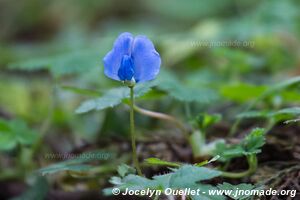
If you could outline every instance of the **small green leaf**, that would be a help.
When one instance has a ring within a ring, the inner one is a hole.
[[[223,161],[229,160],[236,157],[240,157],[244,155],[247,156],[247,155],[256,154],[261,152],[261,148],[265,143],[265,130],[261,128],[255,128],[238,144],[233,145],[225,144],[224,142],[216,144],[215,155],[220,155],[220,160]]]
[[[18,144],[27,145],[31,145],[35,143],[39,136],[36,132],[30,129],[25,122],[19,119],[14,119],[16,120],[12,120],[6,121],[4,120],[0,120],[0,150],[10,150],[14,149],[17,145]]]
[[[88,100],[82,103],[76,111],[79,114],[88,112],[94,110],[100,110],[119,105],[123,100],[127,99],[130,95],[130,91],[128,87],[121,87],[117,88],[111,89],[106,92],[105,92],[103,96],[99,98]],[[145,94],[152,89],[150,88],[153,87],[155,83],[153,82],[148,82],[141,84],[137,84],[134,89],[134,93],[135,97],[139,97]]]
[[[180,167],[181,165],[181,164],[173,162],[164,161],[157,158],[147,158],[149,159],[145,159],[145,162],[150,165],[156,165],[163,166],[176,167]]]
[[[257,153],[261,152],[260,148],[265,144],[265,130],[261,128],[256,128],[252,130],[250,134],[246,136],[242,143],[242,146],[244,150],[244,154],[250,154]]]
[[[206,160],[199,163],[196,163],[195,166],[201,167],[210,163],[217,161],[220,157],[221,156],[217,155],[215,156],[209,160]]]
[[[223,117],[219,114],[212,114],[202,113],[198,115],[197,115],[195,119],[194,120],[194,124],[202,130],[205,131],[205,129],[214,124],[218,123],[222,118]]]
[[[78,109],[77,108],[76,113],[81,114],[79,113],[84,113],[88,112],[92,110],[100,110],[105,109],[109,107],[113,107],[121,103],[123,99],[128,97],[129,93],[128,88],[124,87],[122,87],[118,88],[112,89],[106,92],[102,97],[95,99],[88,100],[82,103]]]

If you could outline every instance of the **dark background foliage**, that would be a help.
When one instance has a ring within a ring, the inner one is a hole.
[[[238,115],[242,113],[250,102],[258,100],[249,110],[262,111],[255,114],[256,118],[250,113],[237,129],[236,137],[231,136],[229,140],[237,141],[252,127],[269,127],[271,131],[261,162],[299,162],[299,137],[297,123],[283,124],[282,119],[296,120],[299,116],[299,110],[292,109],[292,117],[284,118],[281,114],[267,113],[298,106],[300,98],[298,81],[274,89],[277,83],[299,76],[300,54],[300,2],[296,0],[242,0],[190,0],[186,1],[174,0],[48,0],[0,0],[0,167],[0,186],[7,189],[0,191],[1,200],[21,195],[28,188],[33,185],[32,193],[40,190],[41,199],[46,195],[51,199],[97,198],[99,191],[108,185],[107,181],[115,172],[120,163],[130,164],[129,129],[128,107],[124,105],[79,115],[74,112],[83,101],[103,95],[108,90],[122,85],[105,77],[103,73],[102,57],[111,49],[114,39],[122,32],[147,35],[154,43],[162,58],[161,72],[154,89],[137,99],[137,104],[146,108],[170,114],[187,124],[191,123],[199,113],[219,114],[223,117],[218,123],[208,129],[208,140],[213,141],[216,137],[226,139]],[[156,157],[170,161],[197,162],[206,158],[192,159],[191,148],[182,140],[180,132],[174,125],[137,114],[136,120],[141,158]],[[100,150],[109,154],[111,159],[97,161],[96,167],[78,174],[69,169],[69,173],[61,172],[45,179],[37,180],[38,185],[33,184],[36,170],[64,160],[60,158],[52,159],[44,157],[51,153],[78,153]],[[243,169],[245,164],[239,160],[228,169]],[[264,167],[259,171],[271,174],[280,169]],[[148,175],[162,172],[157,169],[147,171]],[[260,177],[249,181],[255,183],[264,178]],[[290,141],[294,142],[292,146],[288,145]]]

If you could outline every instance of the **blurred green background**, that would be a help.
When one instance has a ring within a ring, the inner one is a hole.
[[[162,58],[162,72],[159,78],[163,80],[176,80],[178,84],[191,89],[205,89],[206,93],[199,93],[199,97],[187,99],[197,94],[173,90],[166,95],[160,91],[166,92],[163,86],[143,99],[137,100],[139,104],[151,109],[174,114],[180,119],[187,120],[198,113],[205,111],[216,111],[223,114],[229,125],[244,103],[257,97],[271,85],[278,82],[300,74],[300,2],[296,0],[201,0],[190,0],[186,1],[174,0],[69,0],[0,0],[0,117],[4,120],[18,119],[22,122],[11,126],[26,127],[20,131],[28,130],[28,125],[43,142],[35,158],[41,157],[46,152],[62,152],[81,151],[100,148],[118,149],[118,144],[114,144],[114,140],[126,140],[128,133],[128,110],[126,106],[120,106],[114,109],[80,115],[75,114],[75,110],[83,100],[102,95],[104,91],[122,85],[105,77],[103,73],[102,57],[112,48],[113,40],[122,32],[147,35],[154,43]],[[269,97],[260,107],[270,109],[287,105],[298,105],[300,98],[298,86]],[[8,168],[17,166],[14,149],[19,145],[8,143],[14,139],[0,137],[1,161],[0,167],[3,175]],[[144,117],[137,116],[138,131],[148,136],[169,126]],[[39,161],[33,166],[27,168],[26,173],[55,161]],[[30,148],[34,141],[24,141],[25,146]],[[26,176],[16,176],[24,181]],[[188,103],[191,109],[185,109]]]
[[[169,0],[161,1],[145,1],[139,0],[127,1],[81,0],[69,1],[45,1],[41,0],[7,1],[0,1],[1,24],[0,39],[1,95],[0,99],[1,111],[9,115],[22,117],[38,125],[47,116],[45,111],[49,110],[52,83],[56,82],[60,86],[70,86],[95,89],[100,91],[119,84],[107,79],[103,74],[102,58],[111,49],[113,41],[121,32],[127,31],[136,34],[144,34],[151,38],[157,47],[162,57],[162,69],[169,69],[173,72],[179,72],[186,75],[184,82],[196,86],[205,82],[212,82],[216,79],[226,79],[227,84],[231,81],[245,80],[255,84],[271,82],[275,78],[281,79],[285,76],[298,74],[299,58],[299,2],[274,0],[270,1],[238,1],[216,0],[204,1],[192,0],[185,2]],[[76,99],[71,93],[58,91],[59,100],[65,102],[60,110],[56,110],[55,121],[60,125],[66,126],[74,116],[72,111],[78,104],[78,95]],[[238,41],[238,45],[228,45],[223,42]]]

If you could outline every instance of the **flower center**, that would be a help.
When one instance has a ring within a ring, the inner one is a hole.
[[[131,57],[127,55],[124,55],[122,58],[121,65],[118,71],[118,75],[121,80],[126,81],[131,81],[134,74],[134,70],[133,68],[134,66],[133,61]]]

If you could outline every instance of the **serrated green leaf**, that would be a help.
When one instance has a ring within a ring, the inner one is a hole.
[[[129,175],[125,177],[122,180],[124,184],[123,184],[119,187],[123,190],[128,188],[130,190],[142,190],[146,188],[155,189],[157,185],[156,184],[153,180],[149,179],[136,175]]]
[[[121,184],[116,186],[122,191],[128,188],[128,189],[133,190],[137,190],[154,189],[163,191],[168,188],[177,189],[184,189],[188,188],[195,189],[199,189],[202,191],[207,191],[210,189],[218,189],[212,186],[199,183],[197,182],[201,181],[208,180],[221,175],[221,172],[207,168],[203,167],[199,167],[191,165],[184,165],[177,169],[173,169],[170,173],[162,175],[155,176],[151,179],[149,179],[135,175],[129,175],[123,178],[122,180],[114,178],[114,182],[118,184],[121,182]],[[224,199],[221,195],[217,198],[209,198],[208,195],[199,195],[199,197],[205,197],[204,199],[212,200],[215,199]],[[111,195],[112,188],[104,189],[104,193],[107,195]]]
[[[199,181],[208,180],[216,177],[221,175],[221,172],[207,168],[203,167],[199,167],[190,165],[185,165],[175,171],[172,175],[170,179],[170,187],[175,188],[188,188],[189,184],[195,183]]]
[[[261,128],[256,128],[251,131],[240,143],[240,144],[231,145],[223,143],[217,143],[215,151],[215,155],[220,155],[220,159],[221,161],[225,161],[236,157],[240,157],[244,155],[247,156],[252,154],[256,154],[261,152],[261,148],[265,143],[265,130]]]
[[[245,151],[244,154],[249,154],[258,153],[262,150],[259,149],[265,144],[265,130],[261,128],[254,128],[249,135],[248,134],[244,140],[243,139],[242,146]]]
[[[157,186],[156,185],[157,189],[163,190],[167,188],[170,188],[170,178],[172,177],[173,173],[167,173],[167,174],[152,176],[154,177],[152,177],[154,181],[155,179]]]
[[[193,189],[195,190],[200,189],[201,192],[199,195],[191,196],[192,199],[196,199],[196,200],[200,199],[215,200],[220,200],[225,198],[222,195],[218,196],[209,196],[208,191],[209,190],[216,190],[218,189],[212,186],[207,184],[198,183],[200,182],[198,181],[202,181],[211,179],[220,175],[222,173],[221,172],[207,168],[203,167],[199,167],[190,165],[185,165],[176,170],[173,171],[175,172],[164,175],[159,176],[155,176],[154,179],[158,181],[162,187],[164,189],[168,188],[177,189]],[[206,192],[206,194],[201,193]]]

